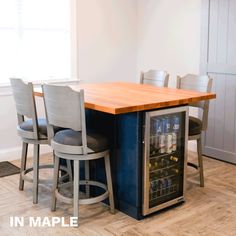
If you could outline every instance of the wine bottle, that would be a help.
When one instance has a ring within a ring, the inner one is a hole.
[[[155,156],[155,152],[156,153],[154,145],[150,145],[150,156]]]
[[[149,180],[150,178],[150,182],[154,181],[156,178],[155,173],[150,173]]]
[[[153,178],[154,180],[158,180],[159,179],[159,175],[158,172],[154,172]]]
[[[178,157],[172,156],[171,155],[170,160],[174,162],[178,162]]]
[[[154,168],[152,169],[157,170],[159,166],[157,160],[154,162]]]
[[[165,159],[163,157],[161,160],[161,168],[164,168],[166,164],[165,161]]]
[[[179,174],[179,169],[175,168],[173,168],[172,171],[174,174]]]
[[[149,166],[149,171],[152,171],[153,167],[152,163],[150,161]]]

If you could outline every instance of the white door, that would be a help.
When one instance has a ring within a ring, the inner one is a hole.
[[[203,18],[202,53],[202,72],[206,73],[213,78],[213,90],[217,95],[217,99],[210,102],[209,118],[207,131],[204,137],[204,142],[203,153],[208,156],[234,163],[236,163],[236,0],[205,0],[203,8]]]

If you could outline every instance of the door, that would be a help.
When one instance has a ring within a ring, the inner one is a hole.
[[[201,64],[202,64],[201,72],[206,73],[213,78],[213,90],[217,95],[217,99],[210,102],[208,128],[204,136],[203,153],[208,156],[233,163],[236,163],[236,26],[236,0],[204,0],[203,3],[202,54]]]
[[[146,112],[145,119],[144,146],[143,173],[144,192],[143,190],[143,215],[146,215],[169,206],[175,204],[184,200],[185,185],[187,140],[188,120],[188,107],[176,107],[178,108],[173,108],[155,111]]]

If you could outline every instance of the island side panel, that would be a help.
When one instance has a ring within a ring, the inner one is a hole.
[[[136,112],[119,115],[112,115],[92,110],[86,110],[87,122],[88,129],[91,129],[104,134],[109,138],[111,145],[111,165],[115,202],[116,208],[121,211],[137,219],[141,219],[142,203],[142,120],[143,112]],[[90,169],[91,173],[91,177],[99,181],[106,183],[104,171],[104,161],[101,160],[91,162]],[[99,192],[95,191],[95,195]]]
[[[141,219],[142,203],[142,113],[138,112],[134,112],[116,116],[116,143],[115,147],[116,167],[117,197],[118,209],[127,214],[137,219]]]

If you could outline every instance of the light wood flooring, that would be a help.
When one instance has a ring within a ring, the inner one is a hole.
[[[12,216],[34,217],[38,216],[42,217],[47,216],[57,216],[69,218],[72,213],[72,208],[68,205],[58,202],[57,211],[52,213],[50,210],[50,205],[51,195],[50,190],[43,187],[39,187],[39,205],[32,205],[31,183],[25,183],[25,191],[18,191],[18,183],[19,175],[0,178],[0,236],[28,235],[31,236],[37,235],[44,236],[56,235],[58,236],[87,235],[91,236],[96,235],[154,235],[171,236],[198,235],[215,236],[236,235],[236,166],[204,157],[205,171],[205,188],[199,187],[197,177],[192,170],[188,168],[187,194],[186,202],[181,205],[139,221],[136,220],[118,211],[115,215],[110,214],[107,207],[101,203],[93,205],[80,207],[79,228],[63,228],[59,227],[49,228],[32,228],[28,226],[15,228],[9,227],[9,217]],[[48,154],[40,159],[47,163],[50,158]],[[195,153],[190,153],[191,159],[196,157]],[[13,164],[20,164],[16,160]],[[43,175],[49,175],[48,171]]]

